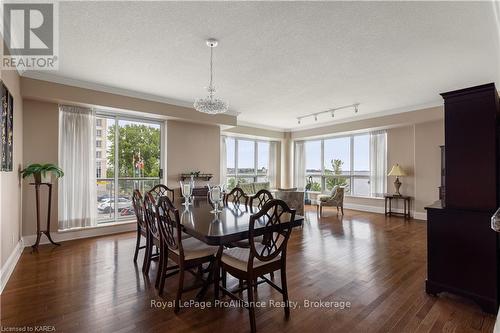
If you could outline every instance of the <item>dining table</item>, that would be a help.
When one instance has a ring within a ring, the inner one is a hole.
[[[178,209],[182,227],[184,232],[201,241],[209,245],[226,245],[249,238],[249,229],[250,217],[258,211],[257,207],[248,207],[245,205],[237,205],[230,202],[226,205],[219,208],[220,212],[216,214],[212,212],[214,208],[207,198],[194,198],[189,206],[184,206],[180,200],[173,204]],[[297,227],[302,225],[304,217],[296,214],[293,221],[281,221],[281,226],[285,226]],[[254,227],[254,234],[258,235],[266,230],[266,222],[263,218],[256,220]]]
[[[191,200],[191,205],[185,206],[181,200],[174,202],[174,206],[179,210],[180,223],[185,233],[209,245],[218,246],[227,246],[235,242],[247,239],[249,238],[249,231],[250,217],[259,210],[255,207],[250,207],[241,204],[237,205],[230,202],[226,205],[220,207],[218,213],[213,213],[214,207],[206,197],[196,197]],[[204,297],[210,284],[213,282],[213,264],[211,263],[208,268],[209,274],[205,284],[195,298],[200,299]],[[262,234],[267,230],[266,225],[266,219],[261,218],[255,221],[254,228],[254,236]],[[301,226],[304,220],[304,216],[296,215],[293,221],[281,221],[282,226],[286,226],[290,225],[292,228]]]

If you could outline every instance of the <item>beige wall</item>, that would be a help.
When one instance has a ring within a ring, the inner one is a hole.
[[[21,96],[20,77],[16,71],[11,71],[1,70],[1,78],[14,98],[14,115],[13,119],[14,123],[13,164],[13,172],[0,172],[0,218],[1,266],[2,268],[20,240],[22,203],[22,194],[21,179],[19,175],[19,170],[22,169],[23,151],[23,101]]]
[[[51,163],[58,164],[58,104],[29,100],[24,99],[24,117],[23,122],[24,132],[23,149],[24,153],[23,158],[23,165],[26,166],[33,163]],[[22,235],[32,235],[36,234],[35,195],[33,187],[28,185],[29,181],[24,181],[23,186]],[[53,194],[51,208],[51,231],[57,231],[58,227],[57,223],[58,219],[58,186],[57,181],[53,181]],[[42,217],[47,216],[47,203],[48,197],[46,188],[42,186],[40,194],[40,213]],[[43,218],[43,225],[45,225],[45,218]]]
[[[220,128],[216,126],[169,120],[166,126],[167,148],[167,154],[166,158],[167,162],[167,186],[178,189],[179,187],[180,174],[193,171],[201,171],[201,173],[212,173],[214,176],[209,183],[218,184],[220,180]],[[196,186],[203,186],[206,182],[199,181]]]
[[[216,124],[222,124],[232,126],[237,124],[236,116],[226,114],[214,115],[204,114],[196,111],[192,108],[183,107],[165,103],[121,95],[100,91],[33,79],[23,77],[21,82],[23,97],[28,99],[44,101],[60,104],[65,104],[78,105],[90,107],[100,107],[118,109],[129,111],[141,112],[159,116],[164,118],[168,117],[194,121],[199,123]]]

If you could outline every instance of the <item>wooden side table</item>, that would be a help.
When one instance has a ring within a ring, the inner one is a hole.
[[[45,234],[51,243],[55,245],[59,246],[60,244],[53,241],[50,234],[50,223],[51,209],[52,187],[52,183],[29,183],[35,186],[36,198],[36,208],[37,230],[37,236],[35,244],[32,247],[34,251],[38,251],[38,246],[42,235]],[[48,186],[48,202],[47,221],[45,230],[41,230],[40,221],[40,205],[39,192],[42,185]]]
[[[410,196],[398,195],[390,194],[386,194],[384,195],[385,203],[385,214],[386,216],[390,216],[397,215],[404,216],[405,219],[409,219],[411,218],[410,211],[411,197]],[[392,200],[403,200],[404,202],[404,209],[403,213],[397,213],[392,211]]]

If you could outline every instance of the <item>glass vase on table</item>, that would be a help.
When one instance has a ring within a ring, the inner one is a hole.
[[[191,181],[187,182],[180,181],[181,193],[184,198],[184,202],[183,204],[186,208],[191,204],[191,200],[193,187],[192,185],[193,185]]]
[[[222,201],[223,197],[223,192],[222,187],[218,185],[211,187],[207,184],[209,191],[209,196],[210,200],[214,207],[214,209],[209,212],[216,214],[217,214],[222,211],[219,208],[220,202]]]

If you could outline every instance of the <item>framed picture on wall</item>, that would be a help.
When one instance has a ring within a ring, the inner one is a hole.
[[[12,171],[13,167],[13,139],[14,103],[13,98],[4,84],[1,82],[0,93],[0,132],[1,136],[0,155],[0,171]]]

